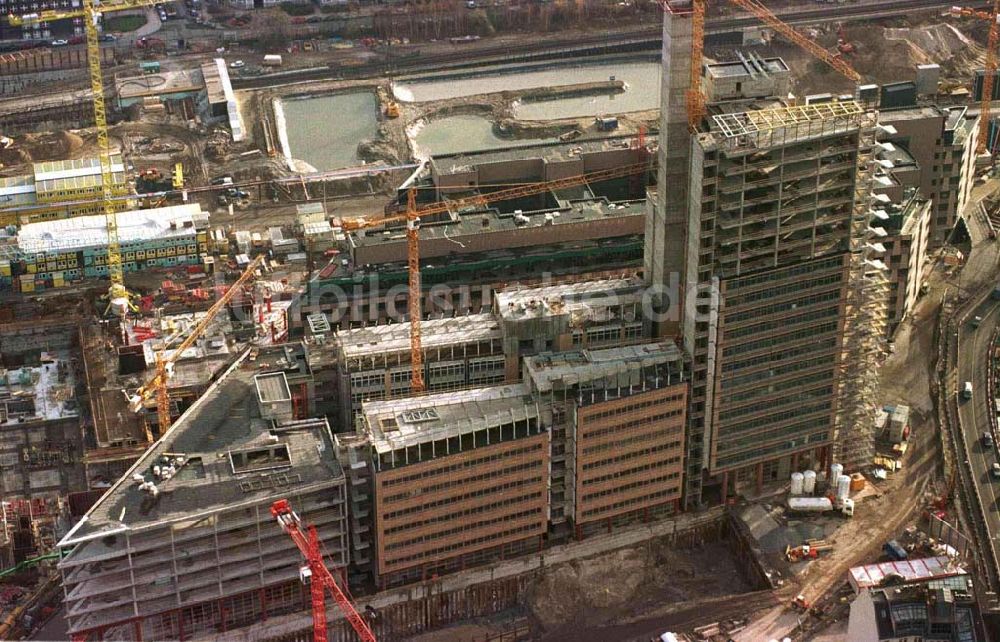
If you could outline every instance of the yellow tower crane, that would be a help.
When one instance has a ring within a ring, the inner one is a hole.
[[[108,248],[107,267],[111,283],[109,294],[113,308],[121,310],[130,305],[124,281],[116,214],[114,203],[115,191],[101,66],[100,45],[97,23],[100,14],[142,8],[154,5],[157,0],[121,0],[106,4],[95,4],[95,0],[82,0],[82,8],[71,10],[49,10],[17,16],[9,14],[7,23],[17,27],[65,19],[83,18],[85,26],[88,69],[93,103],[101,172],[102,199],[108,234]]]

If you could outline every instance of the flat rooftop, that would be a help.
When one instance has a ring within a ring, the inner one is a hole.
[[[107,247],[108,239],[105,215],[95,215],[26,224],[18,232],[18,244],[20,251],[27,253],[76,251],[88,248]],[[153,209],[122,212],[117,215],[119,240],[121,244],[148,242],[195,235],[197,228],[206,225],[208,217],[198,204],[183,204]]]
[[[421,321],[421,343],[424,349],[502,338],[501,331],[493,314],[474,314],[451,318]],[[335,335],[336,342],[340,345],[344,358],[356,358],[374,354],[389,354],[399,352],[410,352],[410,323],[394,323],[339,331]]]
[[[638,277],[627,278],[586,281],[531,288],[508,289],[495,294],[495,310],[504,319],[515,320],[565,314],[585,314],[590,320],[601,321],[602,311],[598,308],[641,301],[645,283]]]
[[[365,429],[376,451],[383,453],[423,443],[433,442],[503,424],[538,417],[538,410],[528,388],[523,384],[513,384],[391,400],[364,402],[362,407]]]
[[[263,403],[273,403],[291,400],[291,395],[285,373],[281,372],[276,373],[260,374],[255,376],[255,383],[259,400]]]
[[[525,359],[525,366],[535,388],[542,392],[552,391],[554,382],[563,381],[581,382],[615,376],[642,368],[650,368],[666,364],[676,365],[677,383],[683,382],[683,352],[671,341],[604,349],[539,354]]]
[[[204,84],[207,92],[208,102],[212,104],[226,103],[228,99],[227,94],[227,87],[230,92],[232,91],[230,81],[228,76],[228,72],[224,72],[225,77],[223,80],[223,72],[214,58],[213,60],[202,63],[201,70]]]
[[[68,353],[56,352],[44,352],[41,356],[41,365],[32,367],[27,366],[15,369],[0,369],[0,425],[20,423],[24,421],[46,420],[50,421],[79,416],[79,407],[76,400],[74,371]]]
[[[935,105],[921,105],[923,106],[910,107],[899,109],[882,111],[880,114],[880,121],[884,123],[891,123],[906,120],[915,120],[927,118],[942,117],[947,118],[948,114],[944,109]]]
[[[185,69],[164,72],[122,77],[117,78],[115,82],[116,89],[119,99],[133,99],[151,96],[160,96],[179,93],[191,93],[199,91],[206,86],[203,72],[199,69]]]
[[[303,420],[277,426],[261,418],[254,380],[258,372],[249,361],[248,349],[168,430],[91,509],[60,543],[63,547],[89,539],[94,539],[73,558],[79,560],[117,550],[93,538],[116,532],[142,530],[178,520],[189,520],[193,515],[245,505],[257,505],[272,498],[324,487],[342,478],[343,472],[334,454],[332,436],[325,419]],[[184,461],[173,477],[164,481],[154,480],[153,466],[181,456]],[[140,489],[134,474],[156,483],[159,493],[155,496]],[[264,460],[268,465],[255,468],[251,464]]]
[[[886,562],[855,567],[849,569],[849,578],[853,587],[857,590],[877,587],[888,575],[897,575],[901,577],[908,583],[936,580],[952,576],[967,574],[966,570],[946,556],[933,557],[892,562]]]
[[[706,64],[706,71],[708,75],[719,77],[754,76],[761,73],[773,73],[788,72],[790,67],[779,57],[763,59],[756,56],[743,60],[739,60]]]
[[[101,187],[101,164],[99,158],[84,158],[82,159],[40,162],[33,164],[34,179],[36,192],[40,195],[49,192],[57,192],[69,190],[94,189]],[[125,183],[124,167],[120,154],[114,153],[111,157],[111,165],[115,183]]]
[[[502,213],[494,208],[485,209],[475,208],[471,211],[451,212],[450,219],[434,221],[422,221],[419,230],[420,240],[453,239],[511,230],[536,228],[548,225],[554,227],[583,223],[616,217],[645,216],[645,201],[610,202],[605,198],[597,198],[584,186],[571,190],[553,192],[559,207],[520,213],[529,221],[517,220],[514,213]],[[406,242],[405,226],[400,225],[392,229],[359,231],[349,234],[350,243],[355,247],[365,247]]]

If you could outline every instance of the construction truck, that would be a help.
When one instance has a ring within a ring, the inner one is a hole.
[[[804,560],[818,558],[821,553],[827,552],[833,549],[833,545],[822,539],[809,539],[804,544],[794,547],[790,546],[786,546],[785,553],[786,559],[792,563]]]
[[[788,508],[789,512],[799,514],[821,514],[830,512],[835,509],[841,514],[846,517],[851,517],[854,513],[854,501],[847,497],[843,501],[836,503],[827,497],[811,497],[793,496],[788,499]]]

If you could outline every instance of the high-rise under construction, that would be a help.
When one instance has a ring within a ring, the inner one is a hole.
[[[664,286],[675,300],[662,302],[667,316],[655,326],[661,334],[680,335],[693,363],[686,489],[687,505],[706,502],[784,478],[793,470],[826,465],[833,456],[864,462],[867,438],[857,439],[853,431],[868,424],[863,415],[873,389],[874,356],[879,348],[872,329],[881,321],[874,309],[882,304],[880,263],[867,241],[875,122],[870,112],[852,98],[789,106],[786,101],[789,69],[781,59],[740,56],[738,61],[704,65],[700,78],[709,108],[696,133],[690,130],[684,89],[689,86],[692,32],[690,15],[681,10],[665,15],[659,182],[649,201],[646,246],[646,271],[653,284]],[[834,448],[841,441],[854,447]]]

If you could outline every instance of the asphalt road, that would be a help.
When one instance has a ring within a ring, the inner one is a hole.
[[[968,319],[958,329],[959,348],[954,385],[957,407],[968,453],[958,455],[960,460],[967,457],[971,465],[973,481],[983,504],[987,534],[996,550],[1000,534],[1000,480],[991,476],[991,466],[1000,460],[996,446],[987,449],[983,445],[982,436],[985,431],[993,432],[988,377],[988,360],[992,351],[991,342],[1000,327],[1000,302],[989,297],[968,315]],[[979,216],[970,216],[973,205],[965,212],[973,238],[973,249],[960,274],[958,286],[961,294],[971,295],[997,280],[998,242],[986,240],[985,223]],[[976,188],[969,203],[975,203],[996,185],[984,185]],[[972,400],[961,399],[961,391],[966,381],[971,382],[973,387]],[[978,328],[973,327],[974,316],[979,316],[982,320]]]
[[[1000,479],[993,479],[990,470],[993,463],[999,461],[996,446],[988,448],[983,445],[982,434],[987,431],[992,432],[988,394],[987,366],[991,347],[991,341],[1000,324],[1000,302],[989,299],[974,313],[984,318],[979,328],[973,328],[970,320],[960,327],[958,365],[959,413],[974,474],[974,480],[984,505],[989,533],[995,544],[1000,531],[1000,512],[997,501],[1000,496]],[[961,390],[967,380],[973,383],[973,398],[965,401],[961,397]]]

